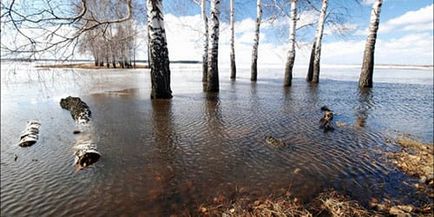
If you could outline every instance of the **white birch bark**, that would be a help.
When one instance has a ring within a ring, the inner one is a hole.
[[[296,50],[295,52],[296,34],[297,14],[297,0],[291,0],[291,13],[290,11],[291,17],[291,24],[289,34],[289,47],[286,65],[285,66],[285,75],[284,86],[291,86],[292,82],[292,72],[295,60]]]
[[[233,79],[237,78],[236,77],[236,73],[235,54],[235,47],[234,37],[235,39],[234,24],[235,20],[234,13],[234,0],[230,0],[230,20],[231,38],[230,43],[231,49],[230,54],[231,74],[230,78]]]
[[[257,0],[257,13],[256,24],[254,41],[252,55],[251,75],[251,79],[252,81],[256,81],[257,79],[257,68],[258,50],[259,40],[260,30],[260,26],[262,18],[262,0]]]
[[[165,32],[163,14],[163,7],[162,0],[147,0],[148,24],[149,35],[149,39],[151,66],[151,82],[152,86],[151,97],[153,99],[167,99],[172,98],[172,92],[170,86],[170,75],[169,60],[166,36]]]
[[[318,23],[315,39],[314,46],[312,50],[313,54],[311,60],[308,73],[308,80],[312,82],[313,83],[318,83],[319,81],[320,65],[321,49],[321,45],[323,34],[324,26],[328,4],[328,0],[322,0],[322,6]]]
[[[206,14],[206,0],[201,0],[201,16],[203,20],[204,27],[203,44],[204,48],[202,58],[202,68],[203,74],[202,81],[205,82],[207,81],[208,61],[208,46],[209,42],[208,26],[208,18]]]
[[[218,64],[218,56],[219,34],[219,27],[220,5],[220,0],[211,0],[211,27],[210,25],[211,33],[211,40],[210,38],[211,48],[209,49],[208,62],[208,66],[207,85],[206,90],[209,92],[219,92],[219,87]]]
[[[375,46],[380,19],[381,5],[382,7],[383,0],[376,0],[373,5],[371,13],[369,32],[367,40],[365,46],[364,57],[360,76],[359,81],[359,87],[373,87],[373,80],[374,58],[374,54]]]

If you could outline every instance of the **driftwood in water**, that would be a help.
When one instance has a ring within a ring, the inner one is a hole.
[[[324,113],[323,117],[320,120],[320,128],[325,130],[323,131],[325,132],[329,131],[334,130],[334,128],[332,123],[333,117],[333,112],[326,106],[321,107],[321,109]]]
[[[271,136],[267,136],[265,139],[267,143],[268,144],[276,148],[283,147],[287,146],[286,145],[285,143],[280,140],[275,138]]]
[[[84,102],[78,97],[74,97],[68,96],[67,98],[63,99],[61,99],[60,104],[63,109],[66,109],[70,111],[71,115],[75,121],[76,120],[79,123],[86,123],[90,120],[91,116],[91,112],[87,104]]]
[[[75,164],[80,168],[84,168],[98,161],[101,155],[97,150],[97,146],[93,139],[94,135],[93,128],[91,120],[91,112],[87,104],[78,97],[72,97],[70,96],[64,99],[61,99],[60,103],[61,107],[70,111],[71,115],[76,122],[79,129],[74,130],[74,134],[80,133],[76,143],[73,148],[75,149],[74,156],[75,154]]]
[[[82,141],[77,143],[74,147],[76,150],[74,154],[75,154],[75,165],[82,167],[86,167],[98,161],[101,155],[97,150],[97,145],[90,140],[88,141]]]
[[[36,143],[38,140],[39,128],[41,124],[37,121],[33,120],[34,121],[28,121],[26,127],[26,128],[20,138],[19,146],[23,147],[27,147],[32,145]]]

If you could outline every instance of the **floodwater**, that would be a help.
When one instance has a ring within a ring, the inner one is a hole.
[[[407,133],[426,142],[433,142],[433,102],[432,69],[377,69],[378,80],[389,83],[377,83],[371,91],[359,92],[356,81],[331,80],[338,75],[353,75],[358,73],[358,68],[325,68],[319,85],[313,86],[306,83],[302,77],[296,77],[291,88],[283,88],[281,71],[277,69],[261,69],[256,83],[250,83],[248,69],[239,69],[238,81],[230,81],[228,69],[220,69],[220,94],[207,94],[203,92],[200,65],[171,65],[173,100],[151,101],[149,70],[100,70],[36,69],[24,64],[2,64],[1,79],[1,216],[166,216],[173,214],[195,213],[198,207],[220,194],[229,199],[239,192],[246,192],[253,197],[259,197],[288,188],[305,202],[323,190],[333,188],[365,204],[371,197],[388,198],[410,203],[429,200],[425,196],[417,193],[411,185],[417,182],[392,166],[382,153],[397,150],[396,146],[386,142],[387,138],[393,138],[402,133]],[[96,141],[102,156],[98,162],[85,170],[76,171],[73,166],[73,146],[78,137],[72,133],[76,126],[68,111],[61,109],[59,100],[69,95],[81,97],[91,108]],[[18,146],[19,136],[27,121],[36,118],[41,122],[39,142],[25,149]],[[335,120],[345,125],[327,133],[319,129],[320,109],[325,104],[335,112]],[[272,148],[265,141],[265,136],[272,136],[286,143],[288,147]],[[413,80],[402,81],[410,74],[414,75]],[[296,69],[297,73],[304,74],[304,69]]]

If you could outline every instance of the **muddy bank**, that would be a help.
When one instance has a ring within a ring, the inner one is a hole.
[[[277,216],[281,217],[292,216],[298,216],[311,217],[315,216],[348,217],[391,216],[432,216],[433,208],[432,204],[428,204],[421,207],[417,207],[410,205],[394,203],[386,199],[380,202],[373,198],[368,207],[364,207],[357,201],[352,199],[348,196],[340,193],[332,189],[329,189],[317,195],[314,199],[307,203],[302,201],[296,197],[292,196],[291,192],[287,191],[283,194],[279,195],[273,194],[265,198],[250,198],[247,194],[241,195],[235,199],[229,200],[222,196],[218,196],[214,198],[213,203],[209,204],[204,204],[198,207],[197,213],[190,213],[186,216],[214,216],[237,217],[268,216]]]
[[[399,151],[392,153],[387,153],[388,158],[391,159],[392,163],[401,170],[408,175],[419,179],[419,183],[415,184],[415,187],[419,190],[426,193],[429,197],[434,198],[434,144],[429,144],[423,143],[415,139],[410,136],[404,136],[402,135],[395,139],[394,143],[395,143],[400,147]]]

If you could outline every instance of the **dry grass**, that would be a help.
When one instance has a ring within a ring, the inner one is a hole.
[[[309,204],[303,204],[296,198],[288,196],[290,193],[284,194],[287,195],[275,198],[269,198],[251,201],[245,198],[238,198],[230,204],[218,204],[207,206],[201,206],[198,211],[200,216],[212,216],[235,217],[288,217],[306,217],[319,216],[348,217],[353,216],[358,217],[373,216],[374,213],[370,212],[354,201],[332,190],[320,194]]]
[[[324,216],[341,217],[366,217],[374,215],[359,204],[357,201],[351,200],[347,197],[331,190],[326,192],[321,193],[312,203],[311,208],[314,212],[316,216],[320,215]]]
[[[76,63],[72,64],[58,64],[42,65],[38,65],[35,67],[44,68],[69,68],[86,69],[107,69],[107,67],[105,66],[95,66],[95,64],[93,63]],[[136,64],[136,68],[148,68],[148,66],[144,64]],[[110,69],[114,69],[111,66],[110,64]],[[120,68],[119,64],[116,68]]]
[[[416,177],[420,179],[420,183],[415,186],[420,190],[426,192],[430,197],[434,197],[434,148],[433,144],[426,144],[407,136],[399,136],[395,142],[402,148],[397,152],[388,154],[389,157],[397,167],[407,174]]]

